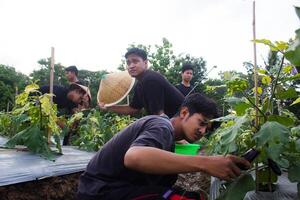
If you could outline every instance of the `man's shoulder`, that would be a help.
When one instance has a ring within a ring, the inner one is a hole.
[[[164,79],[163,75],[162,75],[158,72],[151,70],[147,70],[146,72],[143,80],[151,80],[155,79],[156,80],[160,79]]]
[[[177,88],[182,88],[183,84],[182,83],[180,83],[174,86]]]
[[[161,126],[165,125],[172,129],[173,129],[173,127],[168,116],[166,115],[158,116],[160,115],[150,115],[143,117],[136,121],[143,121],[143,123],[148,123],[154,126]]]

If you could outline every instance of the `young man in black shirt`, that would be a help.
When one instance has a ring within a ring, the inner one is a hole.
[[[176,85],[176,88],[185,96],[187,96],[191,91],[193,87],[190,83],[193,77],[193,66],[190,64],[187,63],[182,66],[181,76],[182,78],[182,82],[180,84]]]
[[[117,105],[109,107],[106,107],[105,104],[100,102],[99,105],[100,109],[105,110],[109,110],[117,113],[122,114],[132,115],[138,113],[144,107],[148,114],[152,114],[156,115],[165,114],[170,117],[174,115],[183,101],[184,97],[182,94],[159,73],[148,69],[148,65],[147,54],[144,50],[136,48],[131,48],[125,55],[127,66],[128,73],[133,77],[137,79],[137,83],[134,89],[134,94],[132,102],[128,105]]]
[[[191,143],[200,139],[205,133],[209,120],[216,115],[217,111],[215,103],[211,100],[198,93],[187,96],[182,104],[177,114],[171,119],[165,116],[150,115],[142,118],[136,121],[115,135],[109,142],[104,145],[90,161],[85,171],[80,177],[77,198],[81,200],[94,200],[98,199],[105,200],[125,200],[134,199],[145,200],[153,199],[157,200],[162,199],[173,199],[178,196],[193,199],[201,198],[196,194],[187,192],[181,193],[181,191],[172,187],[176,180],[178,173],[196,172],[200,171],[225,180],[230,180],[239,176],[241,172],[237,165],[240,164],[249,167],[249,162],[243,159],[232,155],[222,156],[197,156],[179,155],[174,153],[175,141],[184,139]]]
[[[76,66],[70,66],[66,68],[65,69],[65,76],[67,77],[69,84],[76,83],[82,85],[84,84],[78,79],[78,70]]]

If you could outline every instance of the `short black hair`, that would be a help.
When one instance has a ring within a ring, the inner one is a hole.
[[[71,84],[69,87],[68,92],[75,91],[79,92],[80,94],[84,94],[87,92],[78,85],[76,84]]]
[[[76,66],[70,66],[66,68],[65,67],[65,71],[70,72],[68,71],[73,72],[74,72],[77,77],[78,73],[78,70]]]
[[[195,94],[188,95],[184,100],[180,107],[180,109],[184,107],[187,107],[190,115],[191,116],[195,113],[199,113],[203,115],[208,118],[214,118],[218,116],[219,116],[218,113],[217,105],[214,100],[211,99],[207,97],[202,94],[198,93],[193,93]],[[179,115],[179,111],[178,113],[175,115]]]
[[[193,65],[190,63],[186,63],[182,65],[182,69],[181,72],[183,73],[187,70],[192,70],[193,72]]]
[[[147,60],[147,52],[145,50],[138,48],[132,48],[128,49],[128,50],[126,54],[125,55],[126,60],[130,54],[131,56],[132,54],[136,55],[140,57],[144,60]]]

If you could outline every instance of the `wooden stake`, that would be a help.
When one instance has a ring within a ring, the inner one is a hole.
[[[53,95],[53,88],[54,72],[54,61],[55,63],[54,58],[54,47],[51,47],[51,57],[50,72],[50,94]],[[51,95],[51,105],[53,102],[53,98]]]
[[[54,72],[54,47],[51,47],[51,56],[50,71],[50,96],[51,94],[50,101],[51,105],[53,105],[53,88]],[[51,129],[49,128],[47,129],[48,135],[47,133],[48,145],[52,144],[51,143]]]
[[[256,47],[256,41],[255,43],[256,37],[256,25],[255,8],[255,1],[253,1],[253,37],[253,41],[254,59],[254,75],[255,93],[255,106],[256,104],[255,113],[255,127],[259,127],[259,123],[258,108],[259,101],[258,96],[258,86],[257,69],[257,64]],[[256,161],[255,165],[256,183],[256,193],[259,189],[258,174],[258,164]]]

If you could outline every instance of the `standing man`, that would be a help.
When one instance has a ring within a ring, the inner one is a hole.
[[[190,83],[193,77],[193,66],[191,64],[185,63],[187,64],[183,64],[181,73],[182,81],[180,84],[176,85],[176,88],[185,96],[187,96],[192,89],[193,87]]]
[[[149,69],[148,70],[148,65],[147,54],[144,50],[137,48],[131,48],[125,55],[127,66],[128,73],[133,77],[137,79],[137,83],[134,89],[134,94],[132,102],[128,105],[115,105],[110,107],[106,107],[104,103],[99,102],[100,109],[112,111],[121,114],[132,115],[138,113],[144,107],[148,115],[158,115],[165,114],[170,117],[176,114],[177,111],[183,101],[184,97],[181,93],[160,74]]]
[[[84,84],[80,81],[79,80],[77,76],[78,76],[78,70],[76,66],[70,66],[66,68],[65,69],[65,76],[67,77],[69,84],[76,83],[82,85]]]
[[[176,180],[178,173],[198,172],[204,172],[210,175],[226,180],[231,180],[242,174],[237,164],[244,165],[247,169],[250,165],[249,162],[242,158],[230,155],[224,156],[197,156],[179,155],[174,153],[175,145],[175,141],[184,139],[191,143],[200,139],[204,134],[210,119],[216,115],[217,111],[216,104],[210,99],[198,93],[187,96],[176,115],[170,119],[165,116],[150,115],[142,118],[136,121],[118,133],[98,151],[88,164],[86,170],[80,177],[77,198],[81,200],[94,200],[98,199],[105,200],[155,200],[166,199],[170,200],[175,199],[203,199],[197,194],[179,190],[172,187]]]

